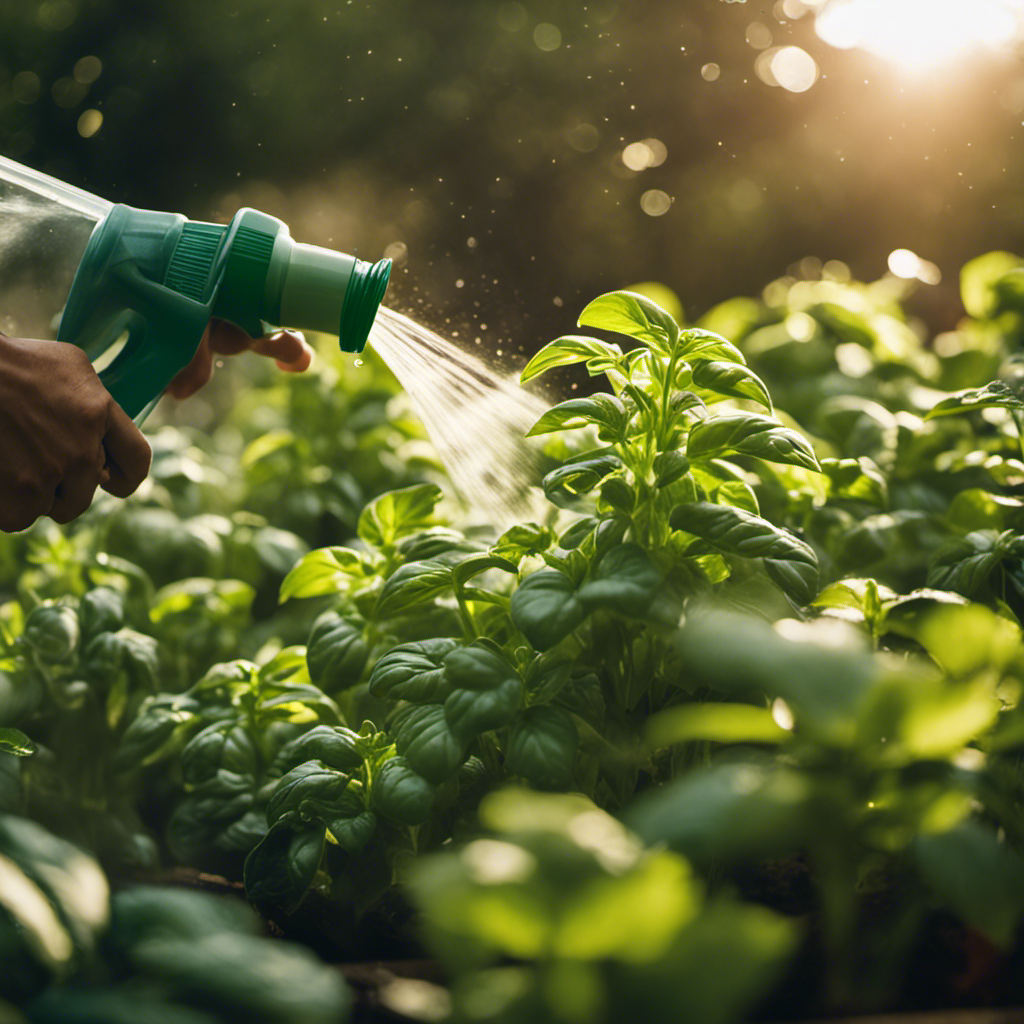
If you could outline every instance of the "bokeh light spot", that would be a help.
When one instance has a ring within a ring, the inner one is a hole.
[[[762,50],[766,49],[771,46],[772,40],[772,34],[770,29],[761,22],[753,22],[747,27],[745,37],[748,44],[755,49]]]
[[[77,13],[76,5],[69,0],[46,0],[38,8],[36,14],[37,23],[44,29],[52,31],[60,31],[69,27],[75,20]]]
[[[98,79],[101,75],[103,66],[101,61],[97,56],[89,55],[78,60],[74,66],[73,75],[76,82],[87,85],[92,83]]]
[[[907,280],[919,280],[927,284],[938,284],[941,280],[941,272],[937,265],[921,258],[911,250],[904,248],[899,248],[890,253],[887,261],[889,270],[894,276]]]
[[[98,110],[93,108],[84,111],[77,121],[77,129],[80,135],[84,138],[90,138],[96,134],[102,126],[103,122],[103,114]]]
[[[776,49],[771,60],[771,72],[779,86],[788,91],[796,93],[804,92],[811,88],[817,80],[819,72],[818,67],[811,55],[801,48],[794,46],[787,46]]]
[[[626,146],[621,155],[622,162],[631,170],[639,172],[651,166],[653,154],[645,142],[635,142]]]
[[[561,46],[562,40],[562,35],[560,29],[556,26],[550,23],[540,23],[535,27],[533,35],[535,44],[541,51],[550,52],[556,50]]]
[[[504,31],[515,32],[522,30],[526,25],[528,20],[528,13],[523,4],[516,2],[509,2],[500,5],[497,12],[497,23]]]
[[[701,76],[706,81],[712,82],[718,80],[721,74],[720,66],[716,63],[711,62],[704,65],[701,69]]]
[[[592,152],[599,145],[599,133],[596,127],[589,123],[583,122],[570,129],[566,134],[567,141],[572,148],[580,152]]]
[[[661,216],[668,212],[672,204],[672,199],[665,191],[658,189],[652,189],[643,193],[640,200],[640,205],[643,212],[652,217]]]

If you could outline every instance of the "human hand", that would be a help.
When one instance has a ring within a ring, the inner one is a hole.
[[[234,324],[224,320],[212,319],[208,325],[199,348],[191,363],[174,378],[166,390],[168,394],[179,400],[190,397],[207,384],[212,375],[215,355],[234,355],[250,350],[260,355],[275,359],[279,368],[287,372],[304,372],[313,362],[313,351],[300,332],[286,331],[255,339]]]
[[[151,458],[148,442],[100,381],[85,353],[74,345],[58,342],[15,339],[0,334],[0,531],[9,532],[24,530],[42,515],[64,525],[83,513],[92,503],[97,486],[120,498],[132,494],[148,474]]]

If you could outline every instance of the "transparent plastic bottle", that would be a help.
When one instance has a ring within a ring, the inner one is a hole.
[[[96,225],[107,216],[114,204],[0,156],[0,333],[26,338],[56,339],[61,314],[82,258]]]

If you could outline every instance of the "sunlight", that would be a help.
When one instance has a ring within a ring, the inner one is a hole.
[[[1024,23],[1024,0],[836,0],[816,16],[816,31],[824,41],[838,48],[860,47],[910,70],[925,70],[980,49],[998,50],[1007,48],[1020,37]]]

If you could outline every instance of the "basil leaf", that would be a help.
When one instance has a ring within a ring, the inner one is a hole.
[[[247,897],[254,902],[266,902],[279,907],[289,913],[297,909],[307,892],[319,867],[326,839],[324,826],[319,822],[297,832],[288,824],[282,823],[274,826],[246,858],[243,874]]]
[[[621,400],[612,394],[596,393],[590,397],[571,399],[551,408],[535,423],[526,436],[534,436],[591,425],[597,425],[599,434],[605,441],[614,441],[623,437],[630,414]]]
[[[617,345],[587,336],[565,336],[554,340],[546,345],[533,356],[521,373],[520,380],[523,384],[549,370],[557,367],[570,365],[596,358],[615,363],[622,358],[622,349]]]
[[[440,488],[433,484],[419,484],[414,486],[386,492],[368,505],[361,514],[357,526],[358,536],[368,545],[380,549],[393,545],[400,538],[431,525],[434,511],[443,496]]]
[[[599,328],[633,337],[653,344],[659,348],[671,348],[679,336],[679,328],[674,319],[660,306],[642,294],[626,291],[616,291],[599,296],[588,304],[580,315],[578,325]]]
[[[817,594],[818,568],[816,555],[809,545],[764,519],[738,508],[704,502],[677,506],[670,515],[671,527],[693,534],[721,553],[764,559],[766,571],[785,592],[800,604],[805,605],[811,602]]]
[[[766,416],[745,412],[724,415],[697,422],[691,428],[687,444],[687,457],[708,459],[731,454],[740,454],[754,456],[773,462],[794,464],[813,470],[819,470],[817,459],[809,443],[797,432]]]
[[[381,814],[410,827],[417,826],[428,820],[434,803],[435,789],[422,776],[415,772],[404,758],[396,757],[386,761],[375,776],[372,785],[372,800],[374,808]]]
[[[339,594],[348,591],[353,584],[375,576],[375,568],[361,553],[345,547],[331,547],[315,550],[303,556],[287,575],[281,584],[280,599],[282,603],[294,598],[305,598]]]
[[[564,508],[573,508],[579,496],[589,492],[609,475],[622,467],[622,461],[616,454],[597,454],[566,463],[545,475],[541,483],[546,495],[553,503]]]
[[[385,582],[378,599],[376,616],[383,618],[406,612],[428,603],[451,590],[453,586],[451,564],[442,557],[418,562],[411,562],[398,568]]]
[[[521,706],[524,692],[522,681],[518,676],[510,676],[495,687],[481,691],[458,689],[445,701],[444,708],[445,717],[452,731],[465,745],[482,732],[503,727]]]
[[[995,380],[980,388],[971,388],[955,393],[940,401],[926,414],[925,419],[932,419],[937,417],[960,414],[987,408],[1001,408],[1016,412],[1024,411],[1024,398],[1019,389],[1002,380]]]
[[[928,571],[927,586],[942,590],[952,590],[969,597],[979,591],[984,585],[992,571],[1002,560],[1005,553],[1003,542],[1005,535],[989,530],[979,530],[941,546],[933,555]]]
[[[874,462],[866,456],[855,459],[822,459],[820,464],[822,472],[827,478],[829,498],[860,501],[885,509],[888,505],[888,485],[885,477]]]
[[[769,392],[761,379],[750,369],[740,363],[703,360],[693,363],[692,378],[695,385],[721,396],[751,400],[761,405],[771,413],[773,407]]]
[[[505,768],[512,776],[521,776],[539,788],[554,790],[567,788],[572,782],[579,743],[578,730],[570,714],[558,708],[547,705],[534,705],[517,714],[510,728],[505,753]]]
[[[598,564],[591,579],[584,583],[577,592],[578,601],[587,612],[597,609],[607,609],[632,618],[643,616],[661,585],[662,575],[641,547],[633,543],[622,543],[609,551]]]
[[[426,704],[409,707],[395,722],[395,741],[398,752],[405,757],[411,768],[428,781],[435,784],[440,784],[450,777],[465,758],[465,748],[463,743],[453,732],[447,720],[444,707],[437,704]]]
[[[307,643],[306,660],[311,681],[329,695],[350,688],[360,682],[369,654],[369,650],[361,629],[333,611],[324,613],[315,621]]]
[[[583,622],[587,613],[578,598],[572,580],[562,573],[554,570],[540,570],[527,577],[513,594],[510,603],[510,612],[513,622],[536,650],[545,650],[554,646]]]
[[[36,746],[33,740],[20,730],[12,727],[0,727],[0,753],[9,754],[18,757],[27,757],[36,752]]]
[[[444,659],[445,675],[453,688],[477,691],[485,691],[497,688],[510,679],[518,679],[518,675],[506,659],[497,651],[479,640],[466,647],[459,647],[447,654]]]
[[[716,360],[745,365],[746,360],[742,352],[734,345],[719,334],[699,328],[688,328],[681,332],[680,338],[683,343],[682,355],[691,364],[699,360]]]
[[[74,652],[79,642],[80,632],[78,615],[75,609],[69,606],[53,604],[36,607],[26,618],[23,639],[42,661],[52,664],[67,660]]]
[[[376,663],[369,679],[369,690],[372,695],[383,699],[411,701],[417,703],[440,702],[447,698],[452,688],[445,674],[444,663],[446,656],[459,647],[455,639],[439,638],[400,645],[393,648]]]

